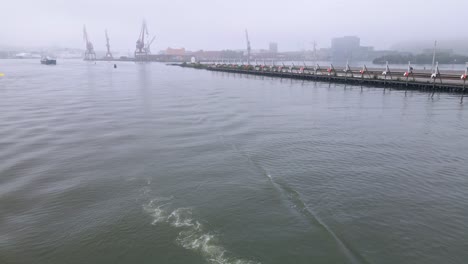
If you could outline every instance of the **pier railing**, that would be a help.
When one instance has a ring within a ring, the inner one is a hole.
[[[451,92],[462,93],[462,99],[465,92],[468,73],[468,62],[464,73],[453,71],[440,71],[437,63],[433,71],[414,70],[409,62],[407,70],[398,69],[392,70],[387,63],[384,69],[368,68],[365,64],[362,68],[350,67],[348,63],[345,67],[335,67],[331,64],[325,67],[318,65],[313,66],[307,65],[276,65],[256,64],[218,63],[201,64],[197,63],[180,65],[184,67],[200,68],[212,71],[216,71],[265,76],[296,79],[323,81],[330,82],[347,83],[357,85],[370,85],[384,88],[389,87],[410,90],[422,90],[432,92],[432,97],[436,91],[443,92]]]

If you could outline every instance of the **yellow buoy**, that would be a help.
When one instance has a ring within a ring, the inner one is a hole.
[[[5,75],[2,73],[0,73],[0,77],[3,77]]]

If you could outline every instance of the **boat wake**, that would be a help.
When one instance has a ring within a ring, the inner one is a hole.
[[[300,194],[286,183],[279,180],[274,179],[269,173],[267,175],[270,181],[275,187],[279,192],[286,196],[288,201],[292,204],[292,206],[314,225],[323,228],[326,232],[332,236],[341,252],[345,255],[349,262],[353,264],[365,264],[369,263],[363,256],[348,243],[337,235],[334,231],[313,212],[305,203],[302,199]]]
[[[193,213],[191,208],[178,208],[174,210],[170,210],[170,208],[172,197],[162,197],[154,199],[143,205],[143,209],[153,218],[151,225],[167,224],[179,231],[176,239],[176,243],[186,249],[197,252],[204,257],[208,263],[219,264],[256,264],[257,262],[237,258],[231,255],[220,243],[217,237],[214,233],[208,232],[201,222],[193,218]]]
[[[308,207],[302,199],[300,194],[288,184],[278,179],[273,178],[269,171],[253,158],[252,158],[250,154],[240,149],[234,144],[232,144],[233,149],[246,159],[249,164],[256,168],[259,173],[266,176],[268,180],[281,195],[285,196],[286,200],[291,203],[291,207],[293,207],[314,225],[323,228],[328,234],[332,236],[341,252],[345,255],[349,262],[353,264],[367,264],[368,262],[363,256],[341,238],[324,222]]]

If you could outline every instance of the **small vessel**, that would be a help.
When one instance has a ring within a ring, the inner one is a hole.
[[[51,65],[56,65],[56,59],[54,59],[47,57],[42,57],[40,61],[42,63],[40,64]]]

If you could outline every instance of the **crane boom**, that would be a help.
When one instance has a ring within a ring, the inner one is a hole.
[[[153,36],[153,37],[149,43],[148,42],[148,47],[151,46],[151,45],[154,41],[156,37],[157,36]]]
[[[249,38],[247,28],[245,31],[247,46],[247,62],[248,66],[250,64],[251,52],[251,47]]]
[[[88,38],[87,31],[86,30],[86,26],[83,26],[83,39],[87,45],[88,41],[89,43]]]
[[[149,54],[151,53],[150,48],[156,37],[157,36],[153,36],[153,37],[146,45],[145,49],[148,54]]]

